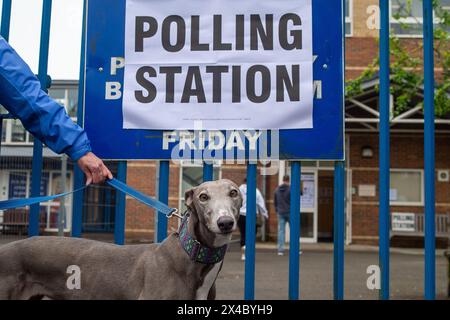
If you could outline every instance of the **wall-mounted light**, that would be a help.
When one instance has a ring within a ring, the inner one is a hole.
[[[361,154],[362,158],[366,158],[368,159],[373,158],[374,153],[372,148],[369,146],[364,146],[363,148],[362,146]]]

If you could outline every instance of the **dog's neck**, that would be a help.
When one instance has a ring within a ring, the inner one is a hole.
[[[205,264],[214,264],[223,260],[225,254],[227,249],[227,246],[231,238],[231,235],[224,236],[216,234],[208,230],[204,224],[199,221],[198,216],[194,213],[190,213],[185,216],[180,227],[179,234],[180,242],[184,250],[193,261]]]

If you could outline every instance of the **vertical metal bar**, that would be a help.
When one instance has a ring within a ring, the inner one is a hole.
[[[77,124],[83,127],[84,121],[83,122],[84,114],[84,103],[85,73],[85,64],[86,22],[87,16],[86,18],[87,6],[86,1],[83,1],[83,15],[82,30],[81,49],[80,68],[79,75],[77,120]],[[82,231],[82,218],[83,210],[84,192],[78,192],[73,195],[72,222],[72,237],[81,237]],[[74,166],[74,190],[78,189],[82,187],[84,182],[84,174],[78,166]]]
[[[299,260],[300,242],[299,244],[300,236],[300,209],[301,181],[301,162],[297,161],[291,162],[291,188],[290,211],[290,233],[289,256],[289,300],[297,300],[299,297]]]
[[[345,175],[344,162],[342,161],[335,162],[334,181],[334,253],[334,263],[333,267],[334,273],[333,277],[334,299],[337,300],[343,300],[344,296],[344,248],[345,216],[344,212],[345,192]]]
[[[12,4],[12,0],[3,0],[2,5],[1,19],[0,30],[0,35],[7,41],[9,40],[10,26],[11,14]],[[0,116],[0,153],[1,151],[2,138],[3,126],[3,120],[4,120],[3,116]]]
[[[123,245],[125,242],[125,216],[126,202],[126,198],[125,194],[121,192],[116,193],[115,218],[114,238],[116,244]],[[118,164],[118,168],[117,179],[122,182],[126,183],[127,171],[127,161],[120,161]]]
[[[9,40],[10,28],[11,11],[12,5],[12,0],[3,0],[2,7],[1,23],[0,28],[0,35],[7,41]]]
[[[389,0],[380,0],[380,108],[380,124],[379,145],[380,149],[379,166],[380,167],[379,176],[379,261],[381,273],[381,284],[380,299],[384,300],[389,299],[389,239],[390,205],[389,201],[390,187],[390,135],[389,130],[390,74],[389,69],[390,65],[389,32]]]
[[[40,42],[38,77],[43,90],[47,90],[47,76],[48,64],[49,44],[51,17],[52,0],[44,0],[43,5]],[[36,197],[40,195],[41,180],[43,161],[43,153],[42,155],[43,148],[42,143],[35,138],[33,148],[32,176],[31,189],[31,196]],[[36,204],[31,206],[30,207],[30,216],[28,230],[30,236],[35,236],[39,234],[39,226],[40,204]]]
[[[267,190],[267,177],[266,172],[263,168],[264,172],[262,175],[263,175],[261,192],[264,199],[265,198],[266,200]],[[262,242],[266,242],[267,241],[266,228],[266,223],[267,225],[266,219],[262,217],[261,234],[261,240]]]
[[[162,203],[168,204],[169,179],[170,169],[170,162],[166,160],[160,161],[159,170],[159,178],[158,197],[159,201],[164,202]],[[167,236],[167,220],[166,216],[162,213],[158,211],[158,216],[156,228],[157,238],[157,242],[162,242]]]
[[[213,175],[214,169],[213,164],[204,163],[203,166],[203,180],[204,182],[208,181],[212,181],[214,179]]]
[[[104,212],[104,218],[103,220],[105,221],[106,225],[103,230],[109,231],[107,232],[114,231],[114,228],[112,227],[111,214],[112,205],[111,207],[112,194],[111,189],[110,190],[109,188],[105,190],[105,198],[103,214]],[[115,222],[114,225],[112,225],[115,226]]]
[[[435,265],[436,261],[435,252],[435,150],[434,103],[434,65],[433,6],[433,1],[429,0],[423,0],[423,24],[424,46],[424,121],[425,181],[425,299],[430,300],[435,299]]]
[[[0,156],[1,154],[1,150],[3,131],[3,121],[4,119],[2,115],[0,115]]]
[[[155,172],[155,198],[158,199],[159,199],[159,195],[160,173],[160,164],[159,166],[160,161],[156,161],[157,167],[156,165]],[[158,241],[158,231],[157,233],[158,228],[158,224],[159,218],[158,214],[155,214],[154,217],[154,225],[155,229],[154,236],[154,242],[157,243]],[[163,218],[166,219],[166,217]]]
[[[58,236],[63,237],[64,235],[65,224],[66,208],[65,197],[61,197],[63,198],[60,198],[60,206],[58,214]],[[61,160],[61,178],[62,192],[65,193],[67,192],[67,186],[66,188],[67,178],[67,157],[66,155],[62,155]]]
[[[245,285],[244,300],[254,300],[255,296],[254,292],[255,290],[255,254],[256,222],[256,203],[257,173],[257,164],[248,164],[247,169],[247,180],[246,209],[246,220],[245,259]]]

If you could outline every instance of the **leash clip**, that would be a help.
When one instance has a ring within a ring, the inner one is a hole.
[[[175,208],[166,216],[168,220],[169,219],[172,218],[174,216],[180,219],[183,219],[183,216],[179,214],[179,213],[178,209]]]

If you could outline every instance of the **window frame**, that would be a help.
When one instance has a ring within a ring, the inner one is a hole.
[[[13,123],[14,119],[5,119],[3,125],[5,129],[5,138],[4,142],[1,136],[1,143],[7,146],[32,146],[34,142],[32,139],[32,135],[22,126],[22,127],[25,132],[25,141],[12,141],[12,133]],[[61,104],[64,108],[67,114],[69,114],[69,90],[78,90],[78,86],[75,84],[56,84],[50,88],[50,90],[55,89],[60,89],[64,90],[64,102],[65,103]],[[77,117],[70,117],[76,124],[77,121]]]
[[[391,168],[390,171],[390,183],[392,180],[392,174],[395,173],[420,173],[420,197],[421,197],[420,201],[394,201],[390,199],[389,200],[390,206],[410,206],[408,207],[415,206],[424,206],[424,198],[425,194],[424,189],[424,170],[422,169],[415,169],[395,168]],[[389,191],[391,190],[391,186],[389,186]]]
[[[51,222],[51,211],[52,207],[56,207],[59,211],[60,203],[54,200],[49,201],[41,202],[39,207],[45,207],[45,213],[46,217],[45,221],[45,231],[52,232],[58,231],[58,228],[50,228]],[[8,185],[9,183],[9,177],[11,173],[22,173],[26,174],[26,184],[25,197],[30,197],[32,174],[32,170],[28,169],[6,169],[0,171],[8,174]],[[71,204],[73,199],[72,195],[68,195],[66,203],[66,215],[64,232],[70,232],[71,228],[72,214],[72,208]],[[43,173],[48,173],[49,181],[48,179],[46,195],[50,195],[53,188],[53,184],[55,179],[55,175],[61,175],[61,170],[43,170]],[[73,171],[69,170],[67,172],[68,177],[66,182],[69,186],[73,184],[74,175]],[[25,207],[29,210],[29,206]],[[8,191],[9,194],[9,188]]]
[[[393,35],[399,38],[412,38],[419,39],[423,38],[423,32],[420,32],[420,34],[399,34],[395,32],[393,32],[392,27],[393,24],[398,24],[398,25],[402,24],[413,25],[423,25],[423,16],[419,18],[419,17],[416,18],[412,16],[407,17],[403,17],[399,19],[396,19],[393,15],[392,4],[393,0],[389,0],[389,25]],[[435,24],[439,24],[440,20],[439,19],[435,17],[435,13],[433,9],[433,23]],[[449,4],[449,8],[450,10],[450,6]],[[417,1],[419,0],[414,0]]]
[[[348,0],[348,4],[349,16],[347,17],[344,9],[344,33],[345,37],[353,37],[354,33],[354,29],[353,12],[353,0]],[[350,33],[348,34],[347,35],[345,26],[348,22],[350,26]]]
[[[189,160],[186,161],[182,160],[179,163],[179,176],[178,189],[179,187],[178,195],[179,193],[178,202],[178,208],[183,208],[184,201],[183,186],[183,170],[186,168],[202,168],[204,163],[200,162],[193,162]],[[217,169],[218,171],[218,179],[222,179],[222,161],[219,161],[215,160],[213,166],[213,170]]]

